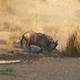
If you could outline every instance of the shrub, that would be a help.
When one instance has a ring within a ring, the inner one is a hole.
[[[3,31],[9,31],[10,27],[10,24],[8,22],[4,22],[3,25]]]
[[[79,57],[80,55],[80,27],[78,26],[76,30],[71,36],[68,41],[67,46],[65,52],[66,52],[66,56],[75,57]]]

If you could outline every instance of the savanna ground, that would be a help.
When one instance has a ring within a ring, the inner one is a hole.
[[[8,44],[7,43],[6,39],[4,38],[9,37],[9,34],[8,33],[4,34],[6,33],[4,32],[1,33],[2,36],[0,36],[1,37],[0,44],[0,60],[21,60],[21,62],[20,63],[6,64],[0,64],[0,80],[54,80],[52,79],[57,80],[80,80],[80,58],[78,57],[79,58],[75,57],[76,58],[66,57],[63,55],[64,54],[58,51],[54,53],[54,51],[52,55],[48,54],[49,55],[43,54],[36,54],[34,53],[29,55],[29,53],[24,50],[25,49],[20,48],[20,44],[19,42],[17,43],[16,41],[16,46],[14,43],[14,46],[12,46]],[[57,56],[56,54],[57,52]]]
[[[39,55],[39,54],[35,56],[35,59],[33,59],[34,56],[29,55],[21,49],[19,48],[6,47],[5,45],[0,45],[0,59],[3,60],[16,60],[14,59],[25,60],[19,63],[11,64],[0,64],[0,80],[54,80],[52,79],[57,80],[80,80],[80,58],[72,58],[62,57],[64,58],[58,57],[57,58],[51,57],[47,57],[43,55]]]
[[[20,63],[8,64],[0,64],[0,80],[80,80],[80,0],[28,0],[0,0],[0,60],[21,60],[21,62]],[[58,50],[51,53],[49,51],[49,53],[45,51],[45,54],[30,54],[20,47],[20,43],[19,42],[21,38],[21,35],[27,31],[31,31],[40,32],[44,33],[53,37],[54,41],[58,40],[58,44],[57,48]]]
[[[41,55],[38,54],[34,60],[33,57],[35,56],[25,55],[28,53],[24,52],[23,51],[23,50],[15,48],[10,48],[5,46],[5,45],[1,46],[0,44],[0,59],[3,60],[1,59],[6,60],[13,60],[18,59],[25,60],[19,63],[7,64],[0,64],[0,80],[54,80],[52,79],[57,80],[80,80],[80,58],[71,58],[69,57],[70,58],[64,57],[65,58],[58,57],[56,58],[52,57],[48,57]]]

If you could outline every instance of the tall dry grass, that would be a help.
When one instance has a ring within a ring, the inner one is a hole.
[[[71,35],[76,27],[75,27],[78,23],[75,21],[71,19],[72,20],[66,19],[68,20],[64,19],[62,20],[60,19],[62,21],[58,21],[60,20],[56,18],[49,16],[34,15],[29,15],[31,16],[27,17],[27,19],[15,17],[15,15],[12,19],[12,16],[10,19],[9,17],[4,19],[2,19],[2,21],[0,23],[0,31],[9,32],[10,34],[8,39],[7,40],[7,44],[12,44],[13,46],[13,43],[20,40],[23,33],[25,33],[27,31],[41,32],[46,34],[52,36],[54,40],[58,40],[59,45],[58,46],[59,51],[60,49],[64,48],[65,45],[66,47],[66,43],[68,39],[69,35]],[[9,18],[9,21],[8,19],[8,18]]]
[[[67,14],[68,13],[71,13],[72,14],[71,8],[73,8],[74,10],[74,3],[76,2],[73,2],[71,3],[73,7],[68,7],[71,5],[69,4],[65,4],[67,5],[63,4],[66,2],[64,1],[60,1],[60,6],[57,6],[59,2],[58,1],[58,0],[54,1],[56,0],[50,0],[52,1],[46,0],[48,1],[44,0],[33,0],[35,1],[31,0],[27,1],[28,0],[0,0],[0,31],[9,32],[10,34],[8,39],[7,40],[7,44],[11,44],[16,41],[19,41],[20,40],[23,33],[27,31],[41,32],[46,34],[52,36],[54,40],[58,40],[59,46],[58,44],[58,48],[59,50],[65,47],[66,45],[66,43],[68,39],[69,35],[71,35],[72,32],[73,34],[73,28],[74,30],[76,23],[79,21],[73,17],[75,16],[73,15],[70,16],[74,16],[72,17],[68,17],[71,15]],[[70,8],[70,11],[71,12],[67,12],[66,15],[65,14],[62,10],[62,6],[66,6],[66,8],[66,10],[65,7],[63,7],[65,11],[64,11],[65,13],[68,9],[67,8]],[[78,6],[78,2],[76,5]],[[44,3],[48,2],[47,3],[47,4]],[[55,6],[55,7],[53,6],[54,4]],[[59,14],[58,12],[59,10]],[[59,7],[61,8],[58,8]]]
[[[67,46],[65,52],[66,52],[66,56],[76,57],[80,57],[80,26],[78,26],[74,33],[71,35],[68,41]]]

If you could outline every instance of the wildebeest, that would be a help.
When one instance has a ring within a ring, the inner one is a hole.
[[[56,48],[58,44],[56,40],[54,43],[54,39],[53,41],[52,37],[49,36],[42,33],[38,33],[27,31],[29,32],[24,33],[22,36],[21,43],[21,47],[23,47],[23,40],[27,41],[26,42],[26,47],[30,49],[31,44],[32,45],[35,45],[41,48],[43,52],[44,48],[45,49],[49,51],[56,49]]]

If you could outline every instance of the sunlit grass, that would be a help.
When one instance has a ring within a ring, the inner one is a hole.
[[[58,2],[58,1],[54,3],[51,2],[55,0],[49,1],[49,3],[45,5],[46,4],[43,4],[42,0],[40,2],[36,1],[31,1],[33,0],[28,1],[24,0],[0,0],[0,22],[1,20],[0,25],[0,31],[9,32],[10,34],[8,38],[7,40],[6,38],[7,45],[14,45],[13,43],[20,40],[23,33],[27,32],[28,31],[41,32],[46,34],[52,36],[54,40],[58,40],[60,42],[58,42],[59,44],[57,48],[60,50],[64,48],[65,49],[67,45],[66,43],[67,43],[69,38],[72,34],[76,28],[76,26],[80,24],[79,20],[78,20],[73,17],[68,17],[68,15],[64,16],[64,13],[61,14],[63,15],[58,14],[56,10],[55,11],[54,6],[52,6],[52,4],[57,4]],[[76,35],[76,39],[75,43],[77,44],[76,46],[78,50],[80,42],[79,39],[79,35],[80,35],[79,31],[75,31],[78,33],[76,33],[77,37]],[[54,9],[55,14],[55,16],[53,12],[53,15],[49,15],[48,16],[48,12],[50,14],[50,12],[46,10],[47,12],[47,14],[43,11],[45,9],[50,9],[48,8],[53,9]],[[36,12],[36,8],[37,9],[39,8],[45,15],[38,13],[40,14],[34,14],[34,12]],[[63,6],[69,7],[70,5],[68,6],[68,3],[67,6],[64,4],[62,4],[66,1],[61,1],[61,5]],[[34,3],[38,3],[39,5],[37,8],[36,6],[38,5]],[[55,7],[57,10],[58,8],[59,7]],[[5,38],[6,36],[8,34],[5,34]],[[71,15],[73,16],[77,15],[75,14],[76,15]],[[74,7],[73,5],[72,9]],[[34,10],[35,8],[35,11],[32,11]],[[73,1],[72,4],[74,3]],[[41,8],[39,7],[40,6],[41,6]],[[62,11],[61,9],[60,11]],[[31,5],[32,4],[34,5]],[[51,5],[51,8],[50,6]],[[62,10],[62,7],[61,8]],[[64,8],[65,10],[65,7]],[[67,11],[67,8],[66,9]]]
[[[68,43],[66,49],[66,55],[68,56],[75,57],[79,57],[80,55],[80,27],[79,25],[74,33],[73,33],[68,41]]]

